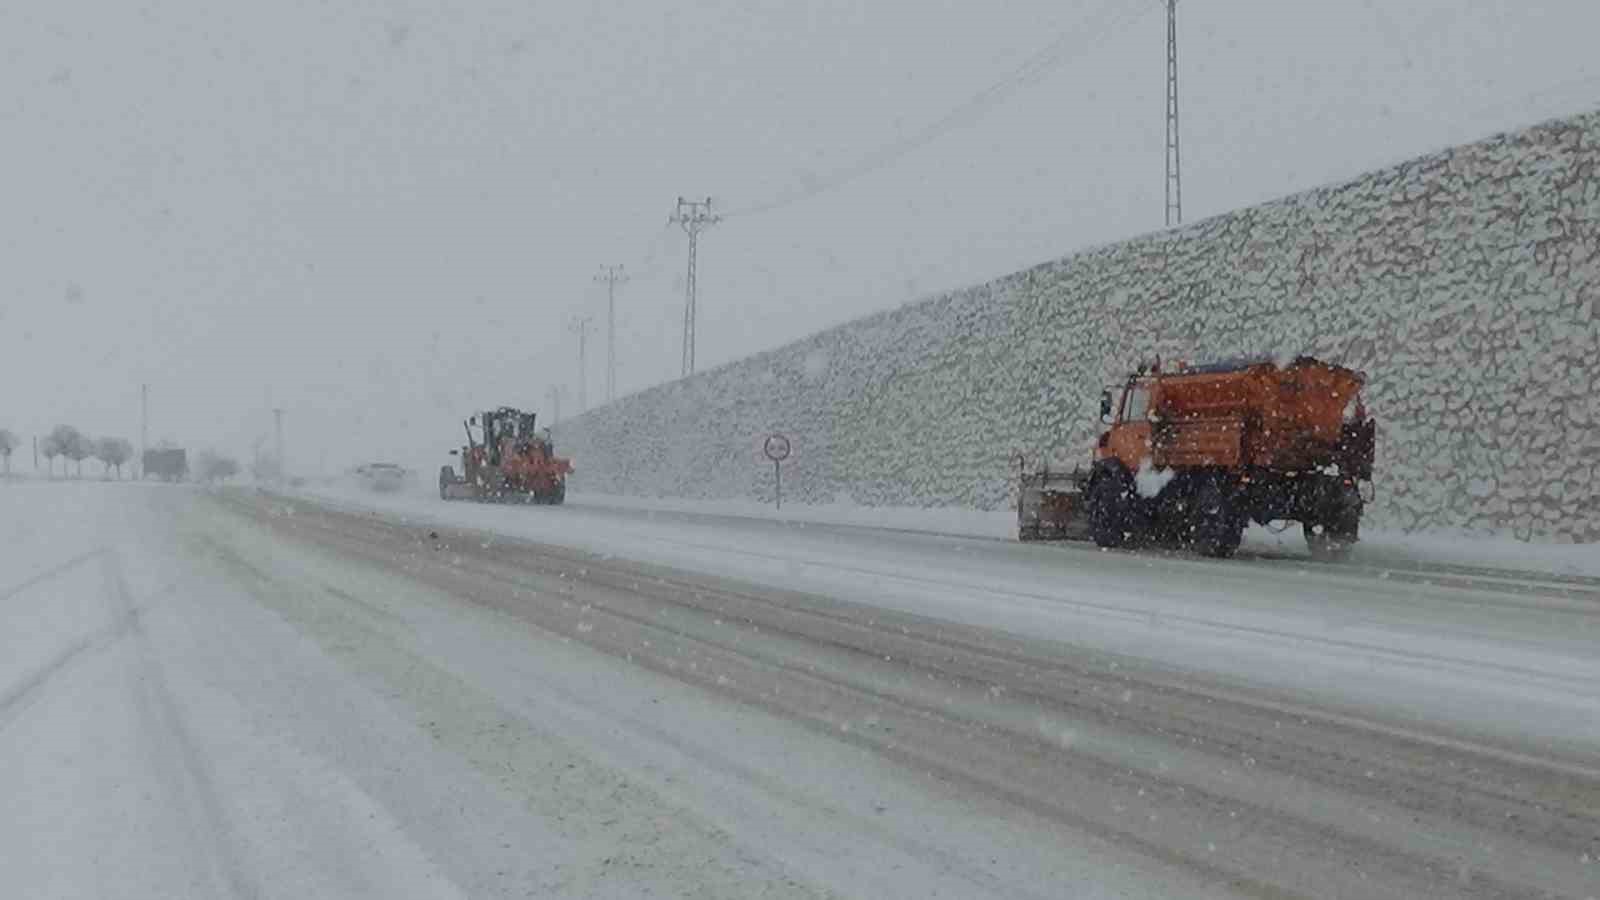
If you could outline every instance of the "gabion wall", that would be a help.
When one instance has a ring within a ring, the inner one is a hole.
[[[1363,369],[1369,374],[1368,402],[1380,421],[1377,496],[1367,521],[1386,527],[1459,529],[1547,540],[1600,541],[1600,177],[1600,113],[1590,113],[1443,152],[1330,187],[1058,260],[986,284],[929,298],[600,408],[560,426],[561,448],[579,462],[574,490],[696,498],[769,498],[772,468],[760,456],[761,437],[778,430],[794,438],[795,454],[785,466],[785,496],[804,502],[1001,508],[1013,502],[1011,459],[1018,450],[1065,464],[1086,459],[1098,428],[1098,392],[1142,360],[1308,353]]]

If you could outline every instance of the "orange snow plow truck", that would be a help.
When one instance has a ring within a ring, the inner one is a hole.
[[[1269,359],[1238,360],[1199,366],[1147,366],[1130,375],[1117,396],[1109,388],[1101,397],[1102,431],[1090,469],[1021,471],[1018,511],[1021,540],[1091,539],[1104,548],[1144,542],[1179,544],[1209,556],[1228,557],[1238,548],[1247,522],[1299,521],[1314,557],[1342,559],[1357,540],[1364,503],[1362,486],[1372,479],[1376,425],[1364,406],[1362,373],[1304,356],[1282,366]]]

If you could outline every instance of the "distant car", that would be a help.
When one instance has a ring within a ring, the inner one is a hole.
[[[410,471],[397,464],[384,462],[374,462],[358,466],[354,471],[357,477],[370,489],[381,492],[391,492],[400,490],[406,483],[410,475]]]

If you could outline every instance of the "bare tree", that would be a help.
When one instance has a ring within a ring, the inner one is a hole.
[[[66,444],[64,452],[67,457],[75,462],[77,467],[77,476],[81,478],[83,461],[93,455],[94,449],[94,442],[90,438],[74,429],[72,433],[70,441]]]
[[[102,480],[110,480],[110,465],[101,454],[106,449],[103,443],[106,438],[87,438],[88,458],[96,459],[102,463]]]
[[[0,456],[4,461],[4,470],[6,475],[11,475],[11,465],[10,460],[13,452],[19,444],[18,437],[8,430],[0,428]]]
[[[75,427],[63,424],[55,427],[41,443],[41,450],[50,462],[50,474],[54,476],[53,461],[56,456],[81,460],[83,456],[73,457],[74,450],[81,449],[82,436]]]
[[[238,462],[232,458],[207,449],[199,454],[196,465],[198,476],[201,480],[210,483],[227,480],[237,475],[241,469]]]
[[[133,448],[130,442],[122,438],[116,437],[105,437],[95,442],[94,455],[105,465],[108,475],[111,468],[116,468],[118,480],[122,478],[121,467],[129,461],[133,454]]]
[[[50,477],[54,478],[54,459],[61,454],[61,450],[53,435],[46,435],[39,443],[39,451],[46,459]]]

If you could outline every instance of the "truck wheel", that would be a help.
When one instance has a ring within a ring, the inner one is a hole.
[[[1213,480],[1202,485],[1196,493],[1192,533],[1194,550],[1202,555],[1219,558],[1231,557],[1242,542],[1243,522],[1222,485]]]
[[[1358,539],[1360,521],[1364,505],[1360,494],[1354,485],[1340,484],[1330,480],[1323,484],[1323,490],[1318,505],[1303,521],[1303,530],[1311,555],[1316,559],[1324,561],[1342,561],[1348,558],[1352,548]]]
[[[1129,536],[1130,515],[1127,507],[1130,502],[1130,489],[1125,480],[1110,474],[1105,474],[1094,479],[1087,491],[1086,502],[1091,537],[1100,548],[1117,548],[1127,543]]]
[[[558,484],[552,493],[550,494],[548,502],[552,505],[563,505],[566,491],[564,482]]]
[[[439,492],[441,501],[449,499],[448,494],[448,488],[455,480],[453,470],[450,466],[446,465],[441,467],[439,475]]]
[[[1320,523],[1305,522],[1302,527],[1309,551],[1314,559],[1326,562],[1341,562],[1348,559],[1356,539],[1354,532],[1345,532]]]

